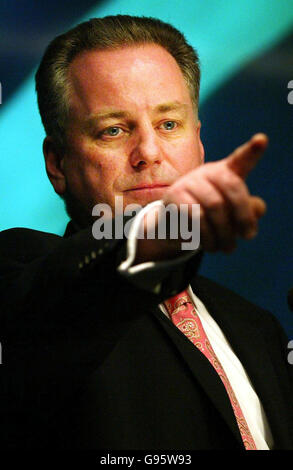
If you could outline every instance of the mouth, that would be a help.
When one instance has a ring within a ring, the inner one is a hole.
[[[125,192],[136,191],[144,191],[160,189],[171,186],[169,184],[161,183],[156,183],[152,184],[146,183],[142,183],[142,184],[135,186],[125,191]]]

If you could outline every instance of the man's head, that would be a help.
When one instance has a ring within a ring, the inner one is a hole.
[[[114,195],[123,195],[126,204],[133,202],[144,204],[159,197],[162,190],[134,190],[137,186],[158,184],[169,185],[180,176],[200,164],[203,158],[203,151],[199,136],[199,123],[197,117],[199,82],[198,58],[194,50],[186,42],[182,34],[171,26],[155,19],[119,16],[91,20],[58,37],[49,45],[36,75],[36,84],[40,112],[47,135],[44,144],[44,150],[48,175],[57,193],[64,197],[69,214],[82,225],[89,223],[92,206],[99,202],[105,202],[114,207]]]

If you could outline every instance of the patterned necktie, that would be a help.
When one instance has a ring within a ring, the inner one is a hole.
[[[207,358],[215,369],[220,377],[225,387],[230,400],[244,445],[246,450],[257,450],[255,443],[249,429],[246,421],[228,378],[211,345],[206,335],[199,317],[187,291],[184,291],[169,299],[164,303],[168,311],[170,317],[172,321],[187,337]]]

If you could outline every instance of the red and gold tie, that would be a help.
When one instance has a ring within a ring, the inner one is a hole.
[[[257,450],[255,443],[249,429],[246,421],[228,378],[209,341],[203,327],[199,317],[187,291],[184,291],[169,299],[164,303],[168,311],[170,317],[172,321],[187,337],[208,359],[219,375],[225,387],[231,403],[237,422],[244,445],[246,450]]]

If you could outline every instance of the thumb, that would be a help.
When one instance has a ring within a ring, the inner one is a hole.
[[[251,208],[252,208],[254,214],[257,219],[261,218],[266,212],[266,210],[267,210],[265,201],[259,197],[255,196],[251,196],[250,199]]]
[[[268,138],[264,133],[259,133],[254,135],[251,139],[242,145],[235,149],[233,153],[227,157],[227,164],[229,168],[242,178],[245,179],[249,173],[255,166],[264,152],[268,144]]]

